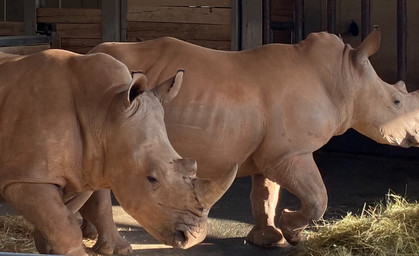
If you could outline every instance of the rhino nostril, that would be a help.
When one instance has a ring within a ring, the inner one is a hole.
[[[178,230],[175,231],[174,243],[175,245],[173,246],[182,247],[185,243],[187,239],[184,231]]]

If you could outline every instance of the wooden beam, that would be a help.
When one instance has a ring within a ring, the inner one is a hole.
[[[102,9],[92,9],[70,8],[37,8],[37,21],[47,23],[73,23],[87,24],[85,23],[94,24],[100,24],[102,21]]]
[[[397,3],[397,71],[397,75],[399,80],[406,81],[407,59],[407,17],[406,0],[398,0]]]
[[[304,27],[303,29],[304,23],[304,0],[295,0],[294,3],[294,13],[295,11],[294,20],[294,43],[297,43],[303,40],[303,33]]]
[[[25,35],[36,35],[37,25],[37,17],[36,12],[37,8],[41,5],[39,0],[25,0],[24,5],[24,31]]]
[[[222,7],[230,7],[232,6],[231,1],[225,0],[140,0],[142,1],[134,0],[127,0],[128,4],[127,2],[129,8],[137,6],[173,6],[178,7],[197,6],[201,6]]]
[[[329,33],[335,34],[336,32],[336,0],[327,0],[327,29]]]
[[[249,49],[262,45],[262,2],[253,0],[242,0],[242,25],[241,23],[242,29],[242,50]]]
[[[231,25],[230,23],[231,31],[231,50],[236,51],[240,49],[241,47],[241,43],[240,39],[241,35],[240,14],[240,0],[231,0]]]
[[[230,9],[226,8],[211,8],[177,7],[143,6],[139,6],[135,7],[128,7],[127,17],[127,21],[138,21],[161,22],[187,23],[206,24],[230,24]]]
[[[120,31],[121,27],[121,4],[119,0],[102,0],[102,42],[113,41],[120,41],[121,33]]]
[[[127,27],[127,31],[131,36],[135,36],[149,38],[166,36],[170,36],[185,40],[191,39],[198,40],[212,40],[231,41],[231,36],[230,25],[224,24],[198,24],[176,23],[143,22],[128,22]]]
[[[127,39],[127,0],[120,0],[121,5],[120,8],[120,41],[126,41]]]
[[[361,40],[363,40],[367,37],[370,32],[370,0],[362,0],[361,3]]]
[[[101,33],[101,24],[56,24],[56,31],[60,34],[62,39],[67,38],[83,38],[100,39],[102,38]]]
[[[263,4],[263,44],[267,44],[271,43],[271,0],[262,0]]]
[[[7,22],[0,22],[0,36],[8,36],[23,35],[24,33],[24,23],[22,22],[9,22],[5,21]]]

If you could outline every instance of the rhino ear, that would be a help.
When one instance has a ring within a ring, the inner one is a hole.
[[[131,104],[135,99],[136,98],[144,92],[147,88],[148,81],[146,76],[144,73],[136,71],[132,71],[131,74],[132,76],[132,80],[129,86],[127,97],[128,103]]]
[[[159,98],[161,102],[165,103],[168,102],[174,98],[178,93],[182,84],[184,72],[184,70],[179,70],[175,76],[167,80],[153,89],[153,91],[157,98]]]
[[[355,50],[355,60],[356,62],[360,62],[377,52],[380,46],[381,37],[380,28],[379,26],[374,26],[372,31],[364,40]]]
[[[406,86],[404,82],[402,81],[398,81],[395,85],[394,83],[395,88],[401,92],[405,94],[409,93],[408,92],[406,88]]]

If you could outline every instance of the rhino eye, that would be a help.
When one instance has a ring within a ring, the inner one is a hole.
[[[157,181],[157,179],[151,176],[147,176],[147,180],[152,184],[156,183]]]
[[[394,100],[394,102],[393,102],[396,106],[400,106],[401,104],[402,103],[398,100]]]

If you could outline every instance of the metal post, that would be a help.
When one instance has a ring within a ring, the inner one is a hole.
[[[406,80],[407,60],[407,54],[406,50],[407,44],[407,29],[406,25],[407,23],[407,19],[406,0],[398,0],[397,3],[397,64],[398,80]]]
[[[367,37],[370,32],[370,0],[362,0],[361,3],[361,40],[363,40]]]
[[[336,33],[336,0],[327,0],[327,29],[329,33]]]
[[[270,24],[271,20],[270,13],[271,5],[271,1],[269,0],[263,0],[263,40],[263,44],[267,44],[271,43],[270,32],[271,34],[271,28]]]
[[[297,43],[303,39],[303,24],[304,4],[304,0],[295,0],[294,13],[295,13],[294,18],[294,42]]]

